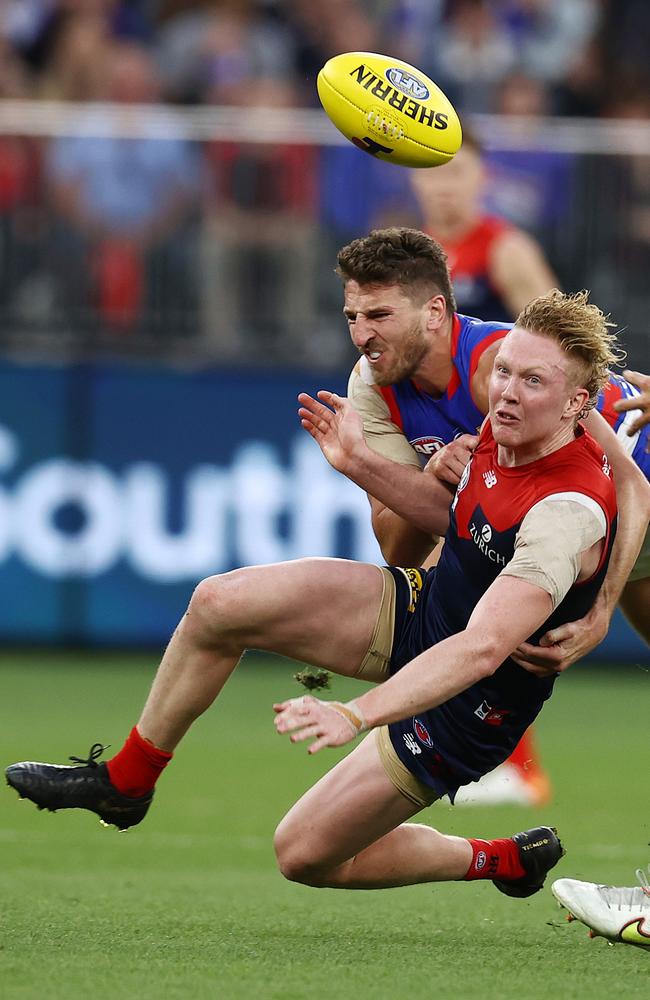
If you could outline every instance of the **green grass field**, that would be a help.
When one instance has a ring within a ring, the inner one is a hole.
[[[0,833],[3,849],[0,918],[0,997],[14,998],[203,1000],[373,998],[516,1000],[650,997],[650,952],[589,940],[582,924],[566,925],[547,888],[530,900],[510,900],[487,883],[431,885],[376,892],[320,891],[286,883],[274,868],[272,831],[285,810],[338,756],[328,750],[314,758],[273,733],[271,703],[299,693],[292,663],[252,657],[244,663],[219,702],[191,731],[162,782],[154,805],[144,824],[124,835],[102,827],[91,813],[41,813],[5,787]],[[562,680],[538,727],[539,742],[555,783],[555,801],[543,809],[432,806],[421,817],[446,832],[480,836],[506,835],[544,821],[558,826],[568,852],[556,873],[630,884],[636,867],[650,863],[650,819],[648,812],[650,673],[647,668],[605,671],[574,667]],[[155,657],[96,654],[12,654],[0,653],[3,710],[0,743],[2,764],[26,758],[66,762],[68,754],[84,755],[95,740],[119,745],[135,719],[152,677]],[[334,678],[333,697],[352,697],[353,683]]]

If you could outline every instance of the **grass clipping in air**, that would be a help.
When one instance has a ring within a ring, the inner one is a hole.
[[[293,675],[295,680],[299,682],[307,691],[311,692],[330,688],[330,676],[329,671],[305,669]]]

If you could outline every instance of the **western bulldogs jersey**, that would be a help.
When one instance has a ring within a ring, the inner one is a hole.
[[[503,338],[511,328],[512,324],[488,323],[472,317],[454,313],[451,338],[452,376],[443,394],[436,398],[419,389],[413,381],[407,380],[379,389],[389,408],[392,420],[401,430],[422,459],[423,464],[437,450],[463,433],[476,433],[484,418],[471,396],[470,385],[483,352],[493,343]]]
[[[479,444],[459,484],[452,507],[450,525],[439,564],[435,569],[421,573],[422,588],[398,614],[391,669],[394,673],[417,654],[465,628],[476,604],[514,555],[517,533],[527,513],[540,501],[551,496],[560,499],[578,499],[602,517],[604,529],[603,552],[596,572],[587,580],[573,585],[554,611],[529,641],[536,642],[550,627],[583,617],[592,605],[605,575],[615,533],[616,499],[607,459],[597,442],[580,427],[575,439],[559,450],[523,467],[503,467],[498,464],[498,450],[488,422],[482,432]],[[552,692],[554,678],[540,678],[526,671],[509,658],[494,673],[438,707],[389,726],[392,743],[402,762],[422,781],[441,794],[450,793],[452,798],[459,785],[474,781],[506,759]]]
[[[638,410],[619,413],[613,409],[613,404],[618,400],[638,397],[641,392],[619,375],[610,373],[609,381],[599,396],[597,408],[616,433],[620,443],[644,473],[647,479],[650,479],[650,453],[647,448],[650,441],[650,425],[645,426],[630,437],[627,433],[627,429],[638,414]]]

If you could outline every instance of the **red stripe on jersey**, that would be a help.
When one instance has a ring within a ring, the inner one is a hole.
[[[470,358],[469,374],[470,390],[471,392],[471,383],[481,358],[486,349],[499,340],[504,338],[509,331],[508,329],[497,329],[476,345],[471,353]]]
[[[461,379],[455,366],[454,361],[457,351],[459,337],[461,330],[461,324],[458,315],[454,313],[452,323],[452,327],[450,345],[451,358],[453,367],[452,374],[446,389],[447,398],[451,399],[461,385]]]
[[[378,387],[382,396],[388,405],[392,421],[403,431],[403,423],[401,413],[396,399],[394,390],[392,386]]]

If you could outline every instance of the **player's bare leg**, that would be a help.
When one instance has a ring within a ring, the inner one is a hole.
[[[380,759],[375,734],[371,732],[352,753],[337,765],[303,796],[283,819],[276,832],[275,845],[279,868],[288,879],[319,887],[355,889],[375,889],[438,881],[487,878],[497,881],[501,890],[513,895],[528,895],[540,888],[546,873],[561,857],[561,844],[547,827],[541,836],[535,831],[500,840],[480,841],[442,834],[428,825],[405,823],[421,809],[399,791],[388,777]]]
[[[189,606],[164,655],[137,728],[141,735],[162,749],[172,751],[192,723],[214,701],[246,648],[272,651],[347,675],[355,675],[369,646],[382,597],[383,574],[374,566],[330,559],[306,559],[277,565],[248,568],[204,580],[196,589]]]
[[[381,888],[430,881],[463,878],[472,860],[472,851],[468,841],[458,837],[446,837],[426,825],[404,823],[421,810],[401,793],[388,778],[377,751],[375,733],[370,733],[351,753],[313,786],[292,808],[282,821],[276,833],[275,846],[279,866],[286,878],[312,885],[345,888]]]
[[[140,720],[132,730],[121,750],[103,765],[96,762],[104,747],[97,743],[81,767],[73,768],[27,761],[10,766],[6,772],[8,783],[43,809],[84,808],[96,812],[102,820],[124,829],[141,821],[151,802],[155,783],[171,757],[171,753],[194,720],[212,704],[247,647],[273,651],[353,676],[361,665],[372,638],[382,598],[385,579],[378,567],[332,559],[310,559],[247,569],[205,579],[196,589],[186,612],[166,650]]]

